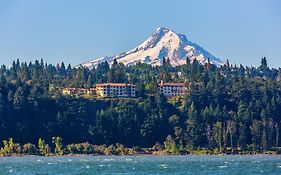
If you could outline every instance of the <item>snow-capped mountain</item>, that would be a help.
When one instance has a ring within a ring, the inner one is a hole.
[[[111,64],[115,58],[119,63],[122,63],[128,66],[133,65],[139,62],[150,64],[154,66],[160,65],[164,57],[170,59],[170,63],[174,66],[181,65],[186,63],[186,58],[188,58],[192,61],[196,58],[199,62],[203,64],[207,62],[209,57],[211,63],[219,66],[224,63],[219,59],[214,56],[200,46],[187,40],[186,35],[178,34],[171,30],[166,28],[158,28],[146,41],[134,49],[114,56],[104,57],[98,58],[83,64],[82,66],[91,68],[96,66],[100,63],[106,61]]]

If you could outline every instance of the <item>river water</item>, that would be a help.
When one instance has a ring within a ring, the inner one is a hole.
[[[262,155],[252,156],[247,156],[242,156],[87,156],[67,157],[68,156],[61,157],[40,157],[36,156],[26,157],[0,157],[0,175],[6,175],[10,174],[21,175],[69,175],[116,174],[140,174],[138,175],[147,174],[158,174],[162,175],[179,174],[227,174],[231,175],[236,174],[250,175],[265,174],[281,174],[281,156],[266,156]]]

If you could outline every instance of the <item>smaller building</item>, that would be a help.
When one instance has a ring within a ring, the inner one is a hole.
[[[96,95],[99,97],[135,97],[135,88],[136,86],[132,84],[120,83],[105,83],[103,84],[96,84]]]
[[[159,88],[161,93],[165,95],[164,96],[168,97],[172,97],[183,96],[187,93],[188,89],[188,87],[186,83],[164,83],[162,80],[160,84],[159,83]]]
[[[65,95],[91,95],[95,94],[95,90],[96,92],[95,88],[65,88],[62,90],[62,94]]]

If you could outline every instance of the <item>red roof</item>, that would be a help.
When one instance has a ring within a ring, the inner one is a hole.
[[[76,91],[80,91],[91,90],[89,91],[95,90],[95,88],[91,88],[87,89],[83,88],[65,88],[62,90]]]
[[[160,83],[159,86],[188,86],[184,83]]]
[[[103,84],[96,84],[96,87],[110,86],[136,86],[132,84],[120,83],[105,83]]]

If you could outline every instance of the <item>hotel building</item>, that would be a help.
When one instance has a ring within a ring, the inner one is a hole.
[[[131,84],[119,83],[106,83],[102,84],[96,84],[96,95],[99,97],[135,97],[135,85]]]
[[[163,81],[161,81],[161,83],[159,85],[160,92],[166,96],[167,97],[172,97],[183,96],[187,93],[188,89],[188,88],[187,84],[183,83],[163,83]]]

